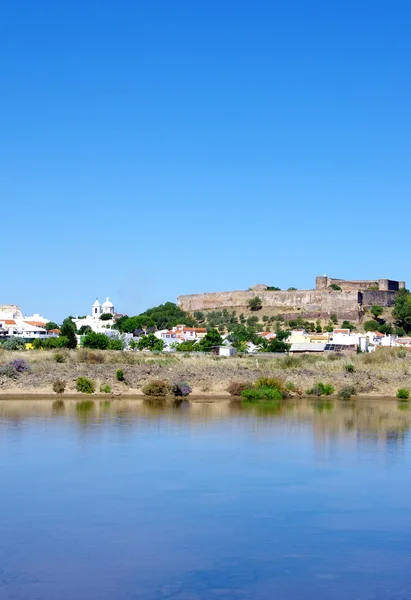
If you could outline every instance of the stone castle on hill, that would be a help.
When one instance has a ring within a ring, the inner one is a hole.
[[[317,276],[314,290],[300,290],[278,291],[270,289],[265,285],[259,284],[246,291],[231,291],[186,295],[178,297],[178,304],[181,309],[187,312],[241,308],[248,306],[248,302],[258,294],[264,309],[281,314],[285,317],[291,319],[301,316],[306,319],[329,319],[331,314],[335,314],[339,319],[355,320],[360,321],[366,308],[375,305],[390,307],[394,305],[396,293],[406,287],[405,281],[399,281],[386,279],[357,281],[353,280],[333,279],[326,276]]]

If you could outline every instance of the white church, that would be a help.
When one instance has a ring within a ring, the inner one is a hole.
[[[101,305],[98,299],[93,303],[92,308],[91,315],[80,318],[78,317],[73,319],[73,320],[78,330],[83,326],[89,326],[95,333],[106,333],[114,323],[115,310],[114,305],[110,300],[108,296]],[[110,315],[112,318],[103,320],[101,318],[102,315]]]

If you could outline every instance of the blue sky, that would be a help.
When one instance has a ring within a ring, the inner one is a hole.
[[[405,1],[254,1],[84,1],[58,2],[25,0],[0,3],[0,195],[3,213],[0,303],[18,303],[26,313],[38,311],[53,319],[87,312],[95,298],[109,295],[119,310],[132,315],[182,294],[246,288],[255,283],[311,289],[316,274],[353,278],[391,277],[411,281],[409,255],[411,107],[411,5]]]

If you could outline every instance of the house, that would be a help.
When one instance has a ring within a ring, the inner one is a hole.
[[[2,305],[0,313],[0,337],[4,338],[12,336],[20,337],[27,340],[40,339],[51,337],[56,337],[55,333],[48,332],[45,328],[45,324],[50,321],[38,314],[28,317],[24,317],[22,312],[17,305]]]
[[[268,341],[276,338],[277,336],[277,334],[273,332],[269,332],[263,331],[262,332],[258,332],[257,335],[267,340]]]
[[[368,337],[364,334],[354,333],[349,329],[335,329],[330,336],[326,350],[351,350],[355,351],[359,348],[363,352],[368,352]]]
[[[212,353],[218,355],[216,356],[220,356],[229,357],[234,355],[237,353],[237,349],[231,346],[222,345],[220,346],[214,346],[212,349]]]

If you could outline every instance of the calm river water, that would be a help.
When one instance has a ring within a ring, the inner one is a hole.
[[[63,407],[53,406],[51,401],[0,401],[0,600],[250,600],[411,599],[411,411],[408,403],[363,400],[355,402],[292,401],[258,410],[233,403],[200,403],[162,408],[124,400],[78,407],[75,401],[66,400]]]

